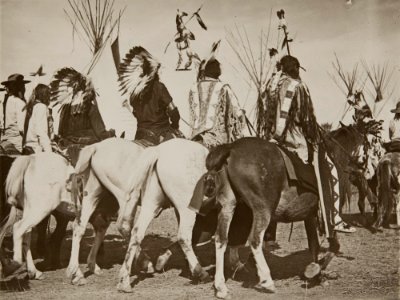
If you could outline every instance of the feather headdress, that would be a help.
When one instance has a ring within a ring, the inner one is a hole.
[[[221,40],[217,40],[219,41],[213,43],[211,49],[210,53],[207,58],[202,60],[199,67],[198,76],[198,80],[200,80],[204,75],[205,68],[208,62],[216,59],[216,53],[218,50]]]
[[[55,73],[52,81],[50,84],[51,97],[52,107],[58,104],[62,105],[72,104],[74,107],[73,112],[78,113],[82,112],[84,105],[89,102],[96,102],[96,93],[93,85],[91,80],[86,76],[82,74],[74,69],[69,67],[66,67],[59,70]]]
[[[155,79],[159,69],[161,65],[147,50],[140,46],[135,46],[127,53],[125,59],[120,65],[119,69],[120,73],[119,81],[120,89],[122,95],[126,95],[126,94],[130,97],[136,97],[140,95],[151,82]]]

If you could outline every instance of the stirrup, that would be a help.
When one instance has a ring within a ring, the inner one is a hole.
[[[352,233],[356,232],[356,228],[348,224],[343,221],[342,221],[335,225],[334,230],[337,231],[347,233]]]

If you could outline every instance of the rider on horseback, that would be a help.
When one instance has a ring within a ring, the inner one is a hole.
[[[174,104],[170,95],[165,85],[160,81],[158,73],[161,64],[145,49],[139,46],[134,46],[127,54],[123,62],[120,66],[120,88],[123,94],[129,95],[129,100],[133,114],[137,120],[137,128],[135,140],[141,140],[143,145],[147,146],[152,145],[157,145],[164,141],[177,137],[184,137],[179,130],[179,125],[180,115],[178,109]]]
[[[60,119],[58,131],[58,145],[62,150],[66,149],[68,156],[74,166],[79,152],[84,146],[98,142],[107,138],[115,136],[115,132],[113,129],[107,130],[106,129],[97,104],[96,97],[96,92],[92,84],[91,80],[82,74],[71,68],[62,68],[54,76],[54,80],[50,83],[52,94],[52,101],[61,104],[60,113]]]
[[[24,126],[24,120],[25,116],[23,109],[25,106],[25,84],[31,81],[24,80],[24,76],[20,74],[13,74],[8,77],[8,80],[1,83],[7,89],[7,94],[3,104],[4,120],[3,124],[4,128],[1,137],[0,148],[7,154],[20,154],[22,151],[22,137]]]
[[[25,108],[26,112],[24,127],[23,142],[23,154],[29,154],[41,152],[52,152],[51,142],[51,138],[53,134],[53,120],[51,116],[51,112],[47,109],[50,102],[50,88],[46,85],[42,84],[38,84],[35,88],[29,101]]]
[[[157,145],[162,142],[177,137],[184,137],[179,131],[179,124],[180,116],[178,108],[174,104],[172,99],[166,87],[159,79],[158,72],[154,76],[154,77],[140,93],[136,95],[132,95],[130,99],[130,103],[133,108],[133,113],[137,120],[137,130],[135,140],[145,140],[153,145]]]
[[[400,102],[398,102],[395,109],[392,109],[391,112],[395,114],[394,115],[393,119],[390,121],[389,126],[389,136],[390,142],[384,144],[384,146],[388,152],[396,152],[394,151],[400,152]]]
[[[299,74],[300,64],[296,57],[287,55],[282,58],[279,65],[280,69],[269,81],[266,88],[266,97],[265,110],[266,110],[264,130],[266,139],[273,139],[286,148],[296,153],[304,163],[313,163],[314,151],[316,151],[320,140],[320,135],[319,126],[316,120],[309,90],[305,84],[300,78]],[[332,231],[333,223],[335,224],[335,230],[346,232],[354,232],[355,229],[344,223],[339,214],[335,210],[333,218],[326,217],[328,231]],[[331,203],[324,203],[325,210],[334,205]],[[328,216],[333,214],[326,211],[322,214]],[[334,207],[338,205],[335,200]],[[324,202],[328,201],[328,199],[324,199]],[[320,174],[315,175],[320,177]]]
[[[219,79],[221,72],[220,64],[218,60],[213,57],[207,61],[203,61],[202,65],[204,69],[199,71],[202,75],[197,82],[189,92],[190,118],[190,125],[192,130],[190,136],[193,141],[199,141],[208,148],[231,142],[243,136],[242,131],[244,127],[245,118],[243,112],[233,105],[232,101],[234,97],[233,93],[229,85],[222,83]]]

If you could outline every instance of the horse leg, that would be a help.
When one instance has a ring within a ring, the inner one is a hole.
[[[189,264],[190,270],[195,280],[199,280],[202,282],[206,282],[210,280],[207,272],[203,270],[193,250],[192,243],[192,234],[195,221],[196,215],[193,211],[186,207],[179,210],[180,220],[178,230],[178,242],[182,249],[186,257]]]
[[[31,230],[30,230],[24,234],[23,239],[23,250],[25,255],[27,267],[28,275],[30,279],[42,280],[44,277],[43,273],[37,270],[33,261],[32,255],[30,247],[31,243]]]
[[[50,216],[47,216],[36,226],[37,232],[36,250],[37,250],[38,257],[43,258],[45,258],[48,254],[46,250],[47,242],[47,229],[50,218]]]
[[[150,223],[157,214],[160,208],[160,206],[156,203],[149,201],[146,203],[143,198],[142,207],[138,217],[132,229],[128,249],[126,254],[125,259],[121,267],[119,274],[119,282],[117,288],[119,291],[129,293],[133,291],[130,282],[130,277],[132,264],[137,252],[138,248],[140,244],[144,237],[146,231]]]
[[[239,272],[243,271],[247,273],[249,272],[247,268],[246,269],[246,264],[241,261],[240,258],[239,253],[239,249],[242,247],[240,246],[230,246],[229,249],[229,258],[230,268],[233,273],[232,274],[232,279],[234,279],[236,275],[237,272]]]
[[[226,298],[228,294],[228,289],[225,282],[224,271],[224,254],[226,250],[228,242],[228,236],[230,224],[232,220],[236,204],[233,200],[233,203],[227,203],[222,208],[219,214],[217,228],[215,236],[216,266],[216,270],[214,280],[214,286],[216,290],[216,294],[217,298]]]
[[[272,278],[270,274],[270,270],[264,256],[262,249],[262,242],[264,235],[269,223],[271,217],[270,212],[267,208],[262,209],[253,210],[253,224],[251,232],[249,238],[250,247],[255,259],[256,263],[257,271],[260,281],[256,288],[260,289],[266,292],[274,293],[276,290]],[[249,203],[258,203],[253,201],[252,201]]]
[[[276,241],[277,221],[271,220],[265,234],[264,239],[265,243],[267,247],[275,247],[279,245],[276,242]]]
[[[50,238],[50,242],[49,246],[50,250],[47,256],[48,264],[51,269],[58,269],[61,265],[60,258],[61,246],[64,236],[65,238],[67,226],[70,220],[60,212],[54,210],[53,214],[56,220],[56,227]]]
[[[95,215],[92,222],[91,222],[95,231],[95,239],[87,260],[88,267],[90,272],[94,273],[96,275],[101,275],[102,271],[100,267],[96,264],[96,261],[97,255],[102,244],[108,227],[109,227],[110,221],[104,216],[100,213]]]
[[[89,177],[85,187],[85,191],[87,191],[87,195],[85,195],[82,201],[82,206],[80,215],[76,218],[73,224],[73,233],[71,254],[69,264],[67,270],[67,276],[71,278],[72,284],[81,285],[85,284],[86,282],[83,274],[79,267],[79,254],[80,242],[84,234],[89,220],[99,201],[99,196],[101,192],[102,188],[93,171],[90,171]]]
[[[129,198],[125,203],[124,207],[120,209],[120,212],[116,223],[119,231],[124,238],[127,239],[129,238],[130,234],[133,224],[135,216],[137,206],[140,196],[140,191],[133,191]],[[124,201],[120,202],[124,203]]]
[[[236,205],[236,198],[229,183],[227,175],[226,170],[219,175],[224,177],[220,180],[224,184],[222,188],[221,194],[217,196],[217,200],[222,206],[218,216],[218,220],[216,232],[215,234],[216,268],[214,280],[214,286],[216,290],[216,296],[219,298],[226,298],[228,295],[228,289],[225,282],[224,269],[224,256],[227,246],[228,242],[229,228],[235,211]]]
[[[321,270],[321,268],[319,264],[318,263],[319,243],[317,229],[316,218],[313,216],[308,218],[304,221],[307,237],[309,249],[311,253],[313,262],[307,266],[305,271],[304,274],[306,278],[311,279],[315,277],[320,274]]]
[[[23,238],[24,234],[30,230],[46,217],[50,212],[46,210],[42,210],[39,206],[35,209],[31,207],[25,207],[22,219],[14,224],[13,229],[14,254],[13,260],[18,263],[22,264],[22,246]]]

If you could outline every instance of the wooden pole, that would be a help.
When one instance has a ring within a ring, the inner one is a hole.
[[[320,169],[319,164],[319,148],[317,145],[317,149],[314,152],[314,159],[313,163],[316,177],[317,181],[319,197],[320,207],[323,218],[324,225],[325,229],[326,237],[329,238],[331,237],[329,232],[327,215],[326,214],[326,209],[324,201],[322,186]]]

